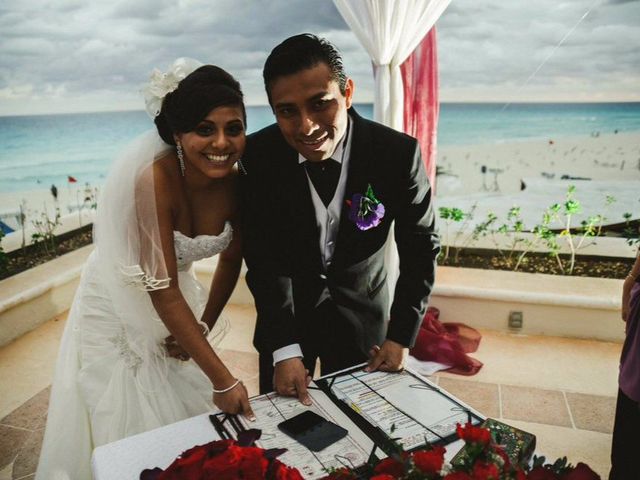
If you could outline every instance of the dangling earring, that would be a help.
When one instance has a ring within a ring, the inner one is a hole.
[[[179,142],[176,145],[177,155],[181,174],[184,178],[185,174],[185,167],[183,150],[181,145]]]
[[[246,170],[242,161],[242,158],[239,158],[237,163],[238,165],[239,171],[244,175],[248,175],[247,171]]]

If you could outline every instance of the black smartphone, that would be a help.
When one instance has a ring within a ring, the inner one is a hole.
[[[286,434],[301,444],[313,451],[320,451],[344,437],[348,434],[347,430],[311,411],[307,410],[278,424],[278,428]]]

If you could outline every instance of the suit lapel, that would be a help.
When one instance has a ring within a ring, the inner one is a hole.
[[[358,244],[362,236],[356,226],[349,218],[349,208],[346,201],[351,199],[355,193],[365,194],[370,177],[369,167],[372,156],[370,132],[367,124],[352,108],[349,112],[352,119],[352,138],[348,174],[341,214],[340,227],[338,233],[334,255],[334,263],[342,264],[344,260],[348,259],[351,251],[358,249]]]
[[[296,223],[290,227],[296,234],[294,238],[298,239],[300,243],[299,247],[307,257],[307,252],[312,253],[306,258],[310,258],[315,267],[321,268],[322,263],[319,245],[319,230],[316,221],[316,217],[308,181],[304,165],[298,163],[298,156],[295,151],[290,157],[291,165],[291,181],[288,185],[284,185],[280,188],[290,188],[291,194],[290,198],[292,213],[292,220]]]

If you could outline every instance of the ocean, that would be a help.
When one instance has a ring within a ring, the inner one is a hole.
[[[55,115],[0,117],[0,192],[12,192],[48,188],[53,184],[59,187],[66,185],[68,176],[74,177],[79,183],[95,185],[102,183],[111,162],[130,140],[154,125],[144,111],[130,111]],[[438,134],[439,145],[492,144],[524,140],[605,133],[640,131],[640,103],[536,104],[511,104],[505,109],[503,104],[442,103],[441,107]],[[247,107],[249,133],[255,131],[275,121],[268,106]],[[359,113],[367,118],[373,118],[372,104],[355,105]]]

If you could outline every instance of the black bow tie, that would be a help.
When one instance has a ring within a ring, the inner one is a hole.
[[[331,203],[337,187],[340,176],[341,167],[340,163],[330,158],[330,159],[317,162],[306,161],[304,164],[308,174],[319,196],[326,207]]]

